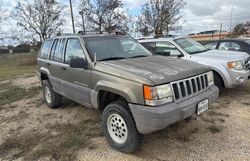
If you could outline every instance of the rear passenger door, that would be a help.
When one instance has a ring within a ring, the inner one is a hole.
[[[88,69],[71,68],[69,65],[72,58],[82,58],[86,60],[86,56],[81,43],[80,39],[76,38],[68,38],[67,41],[65,51],[64,62],[66,65],[65,73],[64,78],[62,83],[64,90],[64,94],[69,98],[75,101],[88,107],[90,107],[91,103],[90,96],[90,92],[91,90],[89,86],[90,84],[90,70]]]
[[[63,56],[65,45],[66,39],[64,38],[60,38],[62,39],[55,39],[53,43],[49,58],[48,65],[48,66],[50,73],[50,78],[49,78],[53,88],[56,92],[61,94],[62,89],[61,82],[64,77],[64,74],[65,66],[63,63]]]

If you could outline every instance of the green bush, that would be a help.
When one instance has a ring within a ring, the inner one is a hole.
[[[0,54],[5,54],[9,53],[10,50],[8,49],[0,49]]]

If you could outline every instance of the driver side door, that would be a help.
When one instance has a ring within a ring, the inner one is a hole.
[[[76,38],[68,38],[66,44],[65,50],[64,61],[65,66],[64,71],[65,75],[64,76],[64,80],[62,83],[64,91],[64,95],[69,98],[87,107],[91,107],[91,103],[90,94],[91,91],[90,86],[90,75],[91,71],[89,69],[75,68],[71,68],[69,64],[73,58],[81,58],[85,60],[86,62],[86,56],[81,43],[80,39]]]

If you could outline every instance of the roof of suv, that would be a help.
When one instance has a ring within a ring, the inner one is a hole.
[[[144,37],[136,39],[141,42],[152,42],[152,41],[156,42],[163,41],[172,41],[176,39],[183,38],[188,38],[186,37]]]
[[[51,39],[60,38],[75,37],[98,37],[113,36],[127,36],[126,34],[118,33],[111,33],[107,34],[109,33],[105,34],[107,33],[102,34],[98,33],[82,34],[75,34],[71,33],[69,34],[64,34],[49,38],[48,40]]]

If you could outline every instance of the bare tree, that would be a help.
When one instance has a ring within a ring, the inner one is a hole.
[[[139,31],[145,36],[149,35],[153,33],[156,35],[160,35],[167,34],[170,32],[168,31],[179,29],[178,25],[177,27],[176,25],[182,16],[181,12],[185,5],[185,2],[182,0],[151,0],[142,6],[141,12],[141,16],[139,16],[139,22],[138,20],[139,27]]]
[[[63,7],[55,0],[35,0],[31,3],[27,2],[21,2],[20,0],[14,10],[15,19],[17,20],[17,25],[21,26],[22,27],[27,31],[33,33],[39,37],[40,42],[54,35],[58,32],[60,32],[60,28],[63,24],[65,20],[61,17],[61,13],[63,9]]]
[[[2,3],[0,1],[0,24],[5,21],[10,17],[10,15],[7,9],[5,9],[2,7]]]
[[[109,32],[111,32],[118,29],[121,30],[128,30],[127,26],[128,18],[123,10],[123,6],[120,0],[82,0],[80,7],[79,5],[80,10],[84,13],[92,28],[100,33],[104,31]]]
[[[243,36],[249,33],[250,33],[250,22],[245,22],[247,23],[242,23],[238,24],[234,27],[233,32],[228,36],[233,37],[235,38],[236,37]]]

